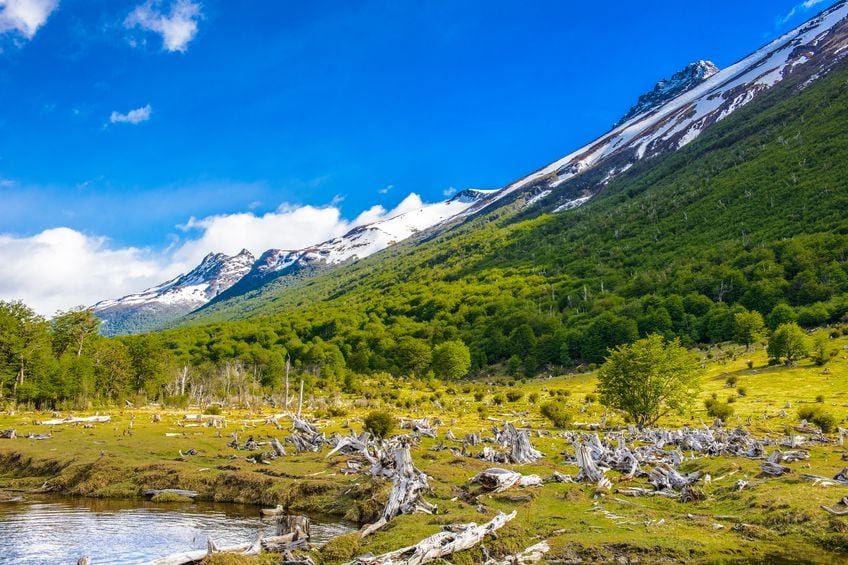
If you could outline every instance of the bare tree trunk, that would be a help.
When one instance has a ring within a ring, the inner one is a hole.
[[[302,407],[303,399],[303,388],[304,384],[302,378],[300,381],[300,386],[299,397],[297,413],[297,418],[300,419]]]
[[[285,376],[285,400],[284,407],[287,412],[289,408],[289,380],[290,362],[290,358],[288,355],[286,359]]]

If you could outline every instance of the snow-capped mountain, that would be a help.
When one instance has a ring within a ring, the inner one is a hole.
[[[297,275],[364,258],[391,245],[437,225],[462,213],[477,202],[495,192],[490,190],[467,189],[442,202],[426,204],[419,208],[352,229],[345,235],[299,250],[270,249],[264,252],[257,261],[247,249],[232,257],[221,254],[210,254],[192,271],[156,287],[118,299],[99,302],[93,308],[97,316],[103,320],[102,331],[108,335],[139,332],[158,328],[217,299],[242,294],[280,277]]]
[[[123,333],[127,330],[141,331],[162,325],[196,309],[233,285],[249,271],[254,262],[254,256],[244,248],[239,254],[232,256],[209,253],[198,266],[191,271],[150,289],[117,299],[101,301],[93,306],[94,313],[103,321],[102,330],[105,334]]]
[[[262,254],[245,277],[226,292],[221,294],[217,299],[222,300],[257,288],[270,280],[285,276],[289,276],[351,261],[362,259],[420,232],[436,226],[461,214],[477,202],[497,191],[491,190],[467,189],[442,202],[427,204],[420,208],[372,223],[356,227],[344,235],[307,248],[296,250],[269,249]]]
[[[627,121],[633,117],[642,114],[660,106],[685,92],[690,90],[705,80],[720,72],[713,62],[702,60],[688,65],[676,73],[669,79],[664,79],[657,82],[652,91],[642,94],[635,105],[616,123],[615,127]]]
[[[637,162],[679,149],[697,138],[703,131],[782,82],[790,82],[795,88],[802,88],[824,75],[848,56],[848,2],[843,0],[797,28],[785,34],[738,62],[716,73],[708,63],[693,63],[670,80],[660,82],[654,92],[641,98],[634,110],[638,112],[606,134],[566,156],[503,188],[468,209],[465,214],[471,215],[507,197],[525,195],[525,204],[543,201],[557,210],[570,209],[586,202],[611,180],[626,171]],[[578,182],[576,178],[586,179],[591,170],[591,180]]]

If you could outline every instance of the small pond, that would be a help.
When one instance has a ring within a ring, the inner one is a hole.
[[[0,503],[0,563],[31,564],[75,564],[80,557],[88,555],[92,564],[102,563],[117,564],[142,563],[174,553],[206,548],[210,536],[218,547],[254,541],[259,531],[274,534],[275,524],[259,517],[259,508],[254,506],[205,502],[168,504],[129,500],[113,500],[48,497],[28,500],[20,503]],[[320,544],[335,536],[351,531],[352,525],[333,518],[313,517],[310,531],[313,543]]]

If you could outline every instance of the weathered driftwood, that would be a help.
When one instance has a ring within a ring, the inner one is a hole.
[[[489,559],[484,562],[484,565],[523,565],[541,562],[545,557],[551,548],[547,541],[542,541],[527,548],[519,554],[511,555],[502,559]]]
[[[760,466],[763,472],[768,475],[775,476],[781,476],[792,471],[789,467],[779,464],[781,453],[778,449],[769,456],[767,460],[762,462]]]
[[[500,468],[491,468],[480,473],[471,479],[471,483],[479,483],[484,489],[495,492],[502,492],[514,486],[528,487],[529,486],[542,486],[542,479],[537,475],[523,475],[517,472]]]
[[[518,430],[509,422],[505,422],[503,430],[493,429],[496,441],[500,445],[508,449],[507,462],[518,464],[527,464],[535,462],[545,456],[541,453],[532,447],[527,430]]]
[[[437,507],[423,500],[423,493],[429,492],[430,488],[427,475],[416,468],[412,462],[409,443],[402,438],[392,452],[394,463],[393,486],[383,513],[378,521],[362,529],[360,537],[364,537],[378,530],[395,517],[401,514],[410,514],[416,512],[434,513]]]
[[[320,451],[326,442],[325,436],[318,429],[298,415],[293,418],[294,432],[284,440],[293,445],[298,453]]]
[[[44,425],[52,426],[65,424],[88,423],[106,423],[111,421],[111,416],[104,416],[76,417],[69,416],[65,418],[60,418],[41,421],[39,424]]]
[[[262,551],[261,538],[257,538],[257,540],[251,543],[246,543],[224,547],[218,547],[209,538],[206,550],[196,550],[172,554],[165,557],[150,561],[148,565],[184,565],[201,561],[208,556],[217,553],[237,553],[243,555],[257,555]]]
[[[277,457],[282,457],[286,455],[285,449],[280,441],[276,438],[271,438],[271,445],[274,451],[274,452]]]
[[[16,430],[14,429],[6,429],[8,430],[4,430],[0,431],[0,438],[5,439],[15,439],[16,437]]]
[[[199,493],[195,491],[179,489],[146,489],[142,491],[142,495],[148,497],[152,497],[161,494],[171,494],[185,497],[189,498],[193,498],[197,497]]]
[[[37,440],[44,440],[51,439],[53,435],[49,434],[39,434],[31,433],[26,436],[28,438],[26,439]]]
[[[438,436],[435,428],[430,422],[427,417],[419,419],[402,419],[400,425],[401,429],[409,429],[418,434],[435,439]]]
[[[655,486],[659,490],[664,490],[669,489],[679,491],[691,486],[695,484],[702,474],[699,470],[686,475],[682,475],[669,464],[660,462],[656,465],[649,475],[649,482]]]
[[[350,563],[357,565],[418,565],[431,562],[454,553],[472,548],[483,540],[486,536],[495,532],[516,516],[516,510],[509,514],[500,513],[489,522],[482,525],[474,523],[465,524],[449,527],[449,530],[438,533],[424,539],[415,545],[396,550],[379,556],[362,556]]]
[[[597,483],[604,479],[604,474],[607,469],[597,465],[588,445],[576,442],[575,446],[576,458],[576,462],[580,470],[576,478],[577,481],[585,481],[593,483]]]

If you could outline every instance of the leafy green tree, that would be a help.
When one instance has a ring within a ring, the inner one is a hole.
[[[764,329],[765,324],[762,315],[756,311],[747,311],[743,312],[739,312],[734,315],[734,326],[733,335],[736,342],[745,345],[746,351],[750,349],[750,344],[756,341],[759,337]]]
[[[394,355],[398,368],[401,373],[417,376],[419,376],[427,369],[432,359],[432,350],[430,346],[426,341],[408,336],[404,336],[399,339],[395,348]]]
[[[80,307],[64,312],[59,312],[51,319],[50,324],[54,352],[57,358],[70,351],[78,358],[82,355],[84,346],[91,340],[97,336],[100,321],[94,314],[93,310]]]
[[[804,330],[794,323],[787,323],[779,326],[774,332],[769,341],[767,351],[769,356],[774,359],[778,359],[785,358],[785,362],[787,366],[791,366],[799,359],[808,355],[810,348],[809,340]]]
[[[450,340],[442,343],[435,347],[432,358],[432,369],[437,377],[448,379],[458,379],[467,375],[471,365],[471,361],[470,352],[467,346],[460,340]]]
[[[376,436],[382,438],[386,438],[393,430],[395,426],[395,420],[388,412],[382,411],[371,411],[364,419],[364,426],[367,431]]]
[[[657,333],[628,345],[620,346],[610,353],[598,374],[601,403],[627,412],[636,424],[641,427],[654,424],[658,419],[671,411],[680,411],[689,406],[699,389],[699,372],[696,358],[680,345],[677,339],[667,342]]]
[[[767,316],[766,321],[768,328],[773,331],[783,324],[793,323],[797,321],[798,317],[795,309],[784,302],[777,304]]]
[[[26,383],[29,376],[29,367],[43,351],[47,350],[49,355],[50,343],[47,324],[45,320],[31,309],[19,301],[8,302],[0,301],[0,385],[11,383],[13,390]],[[0,396],[4,395],[4,387],[0,386]]]

